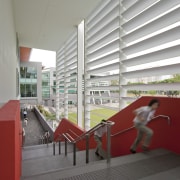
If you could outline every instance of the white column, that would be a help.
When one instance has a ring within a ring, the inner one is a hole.
[[[56,73],[56,120],[58,120],[59,122],[60,118],[60,109],[59,105],[60,103],[59,88],[60,83],[59,78],[59,74],[57,65],[57,61],[58,61],[56,57],[56,68],[57,66]]]
[[[66,51],[65,49],[64,64],[64,118],[68,119],[68,78],[67,80],[68,74],[67,68],[66,55]]]
[[[90,81],[87,80],[90,79],[90,74],[88,74],[87,69],[88,71],[87,62],[88,61],[87,58],[86,50],[87,46],[86,31],[86,21],[85,23],[85,29],[84,44],[84,48],[85,46],[84,51],[85,55],[84,58],[85,56],[84,63],[84,125],[85,130],[89,130],[90,128],[90,90],[88,88],[90,85]]]
[[[127,58],[126,57],[126,56],[122,50],[126,45],[123,41],[121,37],[125,34],[123,29],[122,26],[122,25],[125,21],[122,16],[122,12],[124,11],[124,7],[122,5],[122,0],[120,0],[120,4],[119,11],[120,15],[119,24],[120,25],[119,34],[120,38],[119,45],[120,50],[119,51],[119,63],[120,61],[119,66],[119,88],[120,92],[119,97],[119,108],[120,110],[124,108],[127,104],[126,100],[125,100],[122,98],[127,96],[127,90],[122,87],[122,85],[123,85],[127,84],[126,79],[123,77],[122,72],[126,72],[126,67],[123,65],[122,60]]]
[[[90,76],[85,70],[85,74],[83,75],[85,75],[84,90],[84,119],[85,123],[84,121],[85,126],[85,130],[89,130],[90,128],[90,91],[87,87],[91,86],[90,85],[89,81],[87,80],[91,77]]]
[[[84,21],[82,21],[78,26],[78,51],[77,68],[77,122],[78,126],[83,127],[83,119],[82,115],[83,111],[83,104],[82,106],[83,100],[82,83],[83,74],[84,58]]]
[[[100,98],[102,95],[100,89],[99,92],[99,94]],[[100,105],[102,105],[102,98],[101,98],[100,99]]]
[[[95,106],[95,100],[93,96],[92,98],[92,102]],[[94,91],[91,91],[91,95],[94,96]]]

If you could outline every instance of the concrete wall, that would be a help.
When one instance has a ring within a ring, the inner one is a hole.
[[[0,140],[1,144],[0,151],[0,179],[3,180],[20,180],[21,172],[21,166],[22,158],[21,160],[22,154],[22,147],[21,149],[22,141],[22,126],[21,128],[19,101],[15,100],[17,101],[10,101],[3,106],[0,110],[0,128],[1,126],[0,133]]]
[[[17,94],[16,90],[17,82],[16,69],[17,67],[19,71],[19,61],[17,56],[16,41],[16,32],[14,22],[13,12],[12,5],[12,0],[0,0],[0,81],[1,85],[0,92],[1,96],[0,97],[0,104],[2,104],[10,100],[11,99],[19,99],[19,97]]]
[[[48,130],[50,134],[50,138],[52,142],[53,141],[54,131],[50,125],[49,125],[45,119],[45,118],[40,112],[37,107],[34,107],[34,111],[43,128],[44,130]]]

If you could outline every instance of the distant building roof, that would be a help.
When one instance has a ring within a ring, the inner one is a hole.
[[[20,47],[20,61],[23,62],[28,62],[29,60],[32,48],[22,47]]]

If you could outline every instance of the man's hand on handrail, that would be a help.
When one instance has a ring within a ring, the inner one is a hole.
[[[114,125],[116,123],[112,121],[107,120],[109,121],[101,122],[101,124],[108,125]]]
[[[150,120],[152,120],[156,119],[160,117],[164,118],[168,120],[168,123],[169,125],[171,120],[169,116],[165,115],[158,115],[154,117]]]

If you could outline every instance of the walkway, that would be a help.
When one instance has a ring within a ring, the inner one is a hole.
[[[25,142],[24,146],[38,145],[39,143],[39,137],[44,134],[44,132],[43,128],[38,120],[35,115],[34,112],[28,111],[28,116],[27,114],[28,120],[27,126],[25,126],[25,124],[22,117],[22,126],[24,127],[26,135],[25,138]]]

